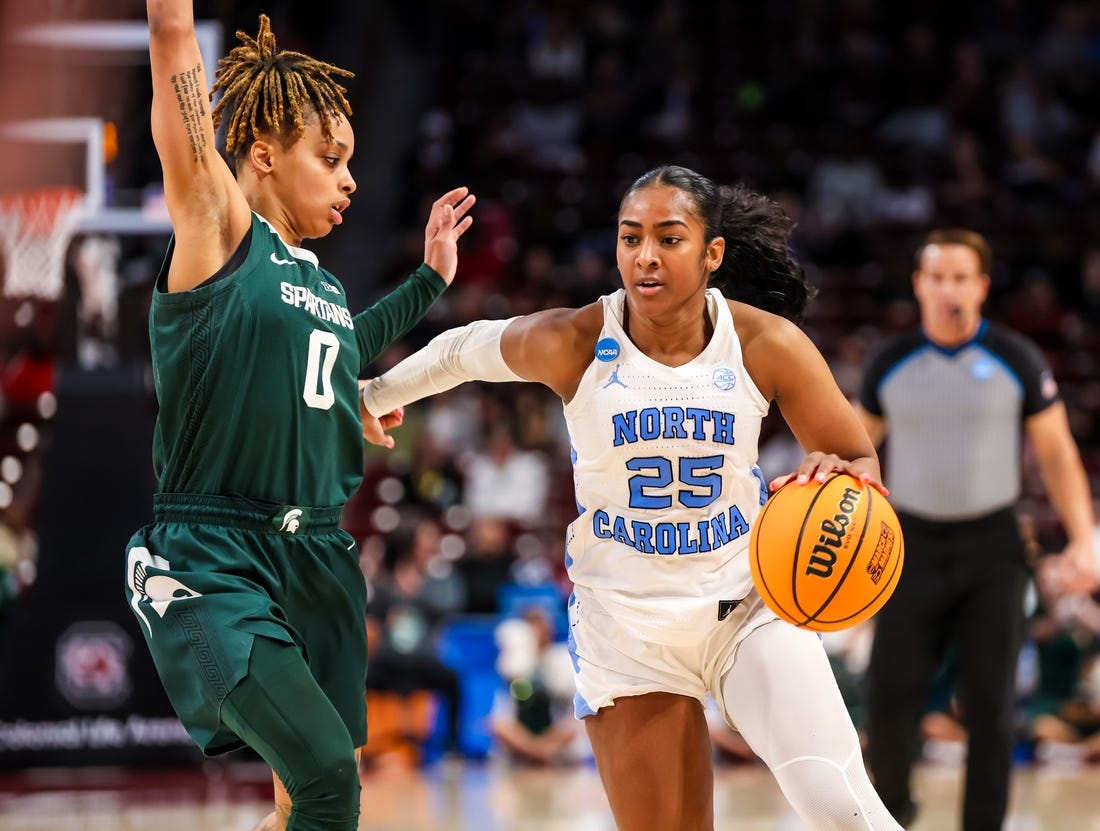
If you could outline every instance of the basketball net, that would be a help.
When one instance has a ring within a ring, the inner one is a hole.
[[[3,249],[5,272],[3,296],[17,298],[31,297],[46,300],[57,300],[64,285],[66,252],[72,236],[84,215],[84,194],[75,187],[50,187],[0,197],[0,245]]]

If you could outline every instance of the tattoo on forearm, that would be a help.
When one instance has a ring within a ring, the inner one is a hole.
[[[207,139],[202,120],[206,115],[205,92],[199,82],[201,65],[197,65],[191,69],[171,76],[171,79],[179,107],[179,111],[190,143],[193,159],[196,164],[203,161],[207,148]]]

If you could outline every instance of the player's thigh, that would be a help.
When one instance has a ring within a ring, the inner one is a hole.
[[[695,698],[671,693],[658,692],[615,699],[615,703],[584,719],[599,773],[620,831],[660,828],[675,828],[685,831],[713,828],[713,778],[708,732],[702,704]]]
[[[309,668],[318,685],[342,717],[357,745],[366,741],[365,689],[367,672],[367,646],[365,621],[366,591],[357,559],[348,550],[344,534],[332,534],[303,539],[275,540],[271,542],[272,556],[281,558],[286,570],[301,585],[309,586],[309,592],[288,592],[282,603],[289,622],[297,633],[308,661]]]
[[[859,746],[856,732],[834,677],[825,651],[817,634],[776,621],[751,632],[738,647],[733,663],[714,694],[718,705],[758,755],[772,768],[800,756],[825,756],[839,762]]]
[[[255,640],[248,674],[227,696],[221,709],[225,724],[268,763],[291,796],[301,791],[314,798],[317,791],[328,792],[357,789],[356,746],[340,715],[316,682],[297,647],[261,637]]]

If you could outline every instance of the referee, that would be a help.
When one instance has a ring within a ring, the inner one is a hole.
[[[877,617],[869,671],[869,763],[878,794],[901,824],[909,825],[917,812],[909,788],[917,725],[932,680],[950,645],[958,656],[958,694],[969,743],[963,809],[963,831],[1000,831],[1007,808],[1013,741],[1014,682],[1018,653],[1025,635],[1023,599],[1030,572],[1013,511],[1020,494],[1021,423],[1035,451],[1049,496],[1069,540],[1062,555],[1075,566],[1079,590],[1095,588],[1094,521],[1088,482],[1055,381],[1035,343],[983,318],[980,310],[990,288],[991,248],[983,236],[968,230],[946,229],[931,232],[917,251],[913,285],[921,316],[921,328],[892,338],[871,358],[861,389],[861,414],[876,446],[889,434],[885,471],[905,537],[906,563],[896,592]]]

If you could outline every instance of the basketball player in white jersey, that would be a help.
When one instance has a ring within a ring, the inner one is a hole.
[[[808,455],[798,470],[771,483],[773,490],[794,476],[802,483],[842,470],[883,491],[875,448],[817,350],[796,325],[807,299],[807,285],[787,246],[791,223],[776,204],[746,189],[723,190],[693,171],[669,166],[647,173],[632,186],[619,207],[617,260],[624,288],[581,309],[553,309],[506,321],[484,321],[447,332],[363,389],[365,435],[377,444],[386,442],[391,410],[469,380],[542,382],[562,398],[573,450],[579,516],[567,530],[567,567],[575,588],[570,603],[570,643],[576,671],[576,713],[583,718],[617,825],[624,831],[713,829],[713,773],[703,702],[707,692],[773,773],[799,816],[813,829],[900,829],[879,800],[865,772],[860,747],[818,636],[777,620],[753,588],[746,551],[750,529],[768,490],[756,465],[760,422],[774,400]]]

